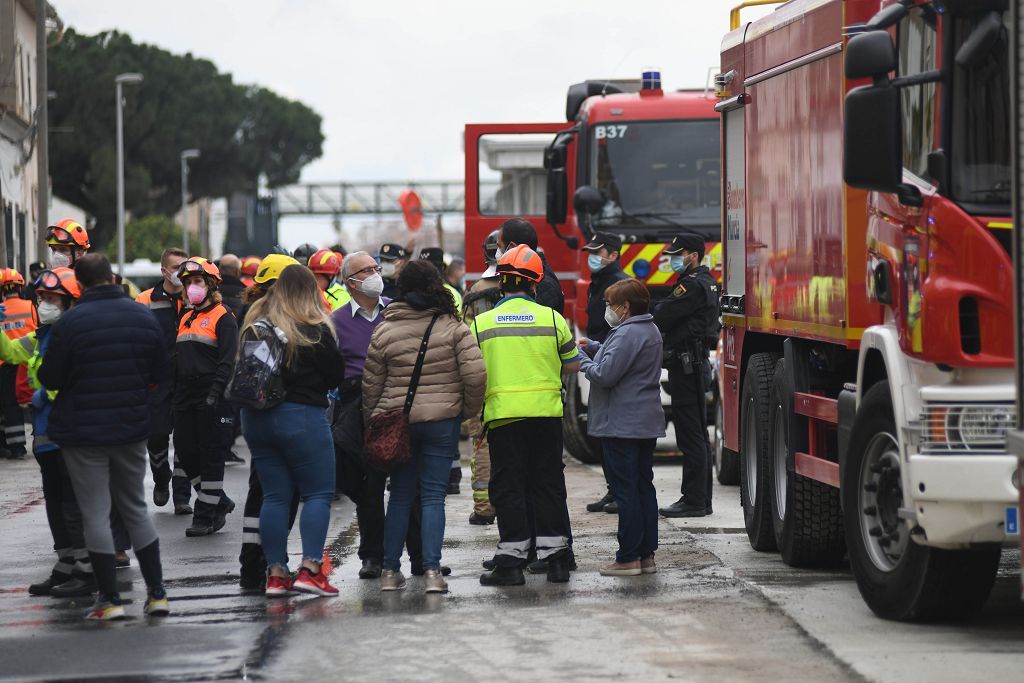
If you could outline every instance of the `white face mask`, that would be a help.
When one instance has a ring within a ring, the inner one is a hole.
[[[373,297],[379,297],[383,291],[384,287],[383,279],[381,275],[375,273],[361,282],[354,280],[359,290],[365,295]]]
[[[505,252],[499,247],[496,249],[495,256],[495,262],[497,263],[501,259]]]
[[[396,272],[396,266],[393,262],[383,261],[381,264],[382,276],[390,279],[393,278]]]
[[[616,327],[622,322],[622,318],[607,304],[604,315],[605,322],[611,327]]]
[[[71,266],[71,257],[65,253],[50,249],[50,262],[51,268],[66,267]]]
[[[63,309],[59,305],[49,302],[44,301],[39,303],[37,310],[40,323],[46,325],[54,323],[63,314]]]
[[[179,289],[182,285],[182,283],[177,273],[178,272],[170,272],[167,277],[167,282],[172,286]]]

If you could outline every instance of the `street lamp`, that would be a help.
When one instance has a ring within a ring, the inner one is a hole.
[[[125,255],[124,194],[124,153],[123,130],[123,103],[122,86],[140,84],[143,80],[142,74],[129,72],[120,74],[115,77],[116,93],[116,133],[117,155],[117,222],[118,244],[118,273],[123,277]]]
[[[188,160],[200,157],[200,151],[197,149],[188,149],[181,152],[181,177],[182,209],[183,248],[187,255],[189,251],[188,201],[188,177],[189,173]]]

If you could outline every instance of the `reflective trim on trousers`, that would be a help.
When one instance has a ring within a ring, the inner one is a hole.
[[[204,492],[201,490],[197,492],[197,500],[206,504],[213,505],[217,505],[220,501],[220,496],[216,495],[212,495]]]
[[[501,541],[497,544],[496,555],[507,555],[519,559],[527,559],[531,545],[530,539],[523,541]]]
[[[166,463],[168,460],[168,449],[164,449],[158,452],[150,452],[149,455],[152,465],[159,467]]]
[[[537,559],[545,559],[550,556],[568,548],[568,538],[563,536],[545,537],[538,536],[536,539]]]
[[[224,481],[201,481],[201,489],[204,491],[219,491],[223,489]]]
[[[175,467],[172,472],[173,476],[178,477],[187,477],[186,473],[183,468]]]
[[[248,543],[249,544],[261,545],[261,535],[257,532],[253,532],[243,531],[242,536],[242,543],[244,544]]]

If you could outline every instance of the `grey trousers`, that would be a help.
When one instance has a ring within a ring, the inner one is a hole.
[[[131,444],[81,447],[63,446],[65,461],[82,514],[86,547],[90,552],[112,555],[115,551],[110,525],[111,504],[116,506],[134,548],[145,548],[158,538],[155,527],[148,513],[144,488],[144,477],[149,464],[146,444],[145,440]]]

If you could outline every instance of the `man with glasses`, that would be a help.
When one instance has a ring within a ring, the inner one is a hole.
[[[353,471],[353,464],[362,462],[359,451],[362,443],[361,386],[366,356],[373,331],[384,319],[382,311],[392,300],[382,296],[384,285],[380,267],[369,253],[362,251],[348,255],[342,263],[341,278],[352,299],[331,315],[346,363],[345,377],[340,387],[334,415],[335,435],[342,431],[349,437],[335,442],[338,460],[347,459],[336,468],[339,473]],[[345,489],[356,504],[360,538],[358,554],[363,563],[358,575],[364,579],[380,578],[382,568],[385,511],[384,504],[385,474],[363,468],[360,472],[363,486],[353,486],[351,481],[344,482]],[[422,546],[420,534],[419,506],[414,504],[406,543],[414,575],[422,574]]]

